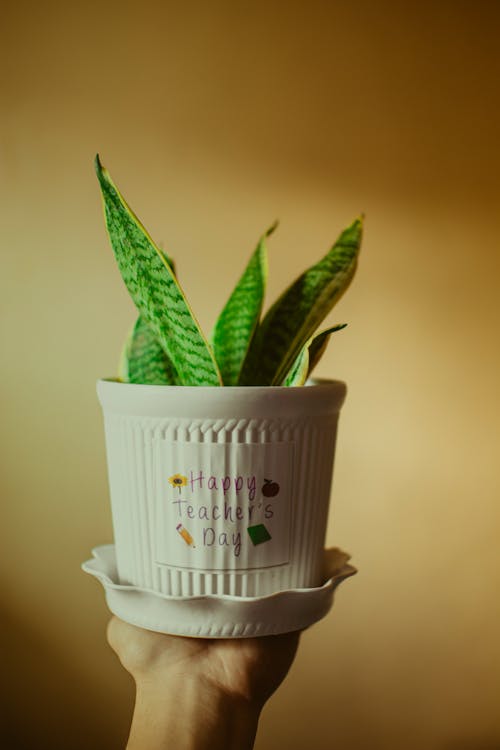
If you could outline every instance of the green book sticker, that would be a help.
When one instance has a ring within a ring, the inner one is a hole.
[[[272,538],[269,532],[264,524],[260,524],[246,528],[248,533],[254,546],[261,544],[268,541]]]

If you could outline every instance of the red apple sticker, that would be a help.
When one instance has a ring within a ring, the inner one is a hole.
[[[264,479],[264,484],[261,489],[263,496],[268,497],[275,497],[279,492],[280,488],[279,484],[269,479]]]

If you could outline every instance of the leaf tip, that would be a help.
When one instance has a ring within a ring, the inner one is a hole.
[[[365,217],[365,213],[361,212],[356,218],[353,222],[350,228],[360,233],[362,233],[364,229]]]
[[[101,162],[99,154],[97,153],[94,160],[94,165],[96,174],[102,189],[109,181],[109,175],[106,169]]]
[[[277,218],[273,223],[267,230],[264,235],[266,238],[272,235],[277,228],[279,224],[279,220]]]
[[[97,174],[98,174],[103,171],[101,170],[103,169],[99,154],[97,152],[95,156],[94,163],[95,169]]]

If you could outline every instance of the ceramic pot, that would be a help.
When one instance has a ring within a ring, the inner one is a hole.
[[[104,417],[117,569],[120,582],[172,596],[227,595],[258,598],[281,591],[319,586],[329,504],[338,417],[346,392],[345,384],[335,381],[314,381],[305,387],[194,387],[138,385],[100,379],[97,389]]]

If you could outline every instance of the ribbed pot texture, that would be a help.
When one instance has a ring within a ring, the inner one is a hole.
[[[343,382],[318,380],[304,387],[244,387],[224,388],[135,385],[100,379],[97,388],[104,415],[111,500],[116,553],[120,581],[173,596],[222,595],[257,597],[283,590],[320,586],[322,557],[328,513],[338,417],[347,390]]]

